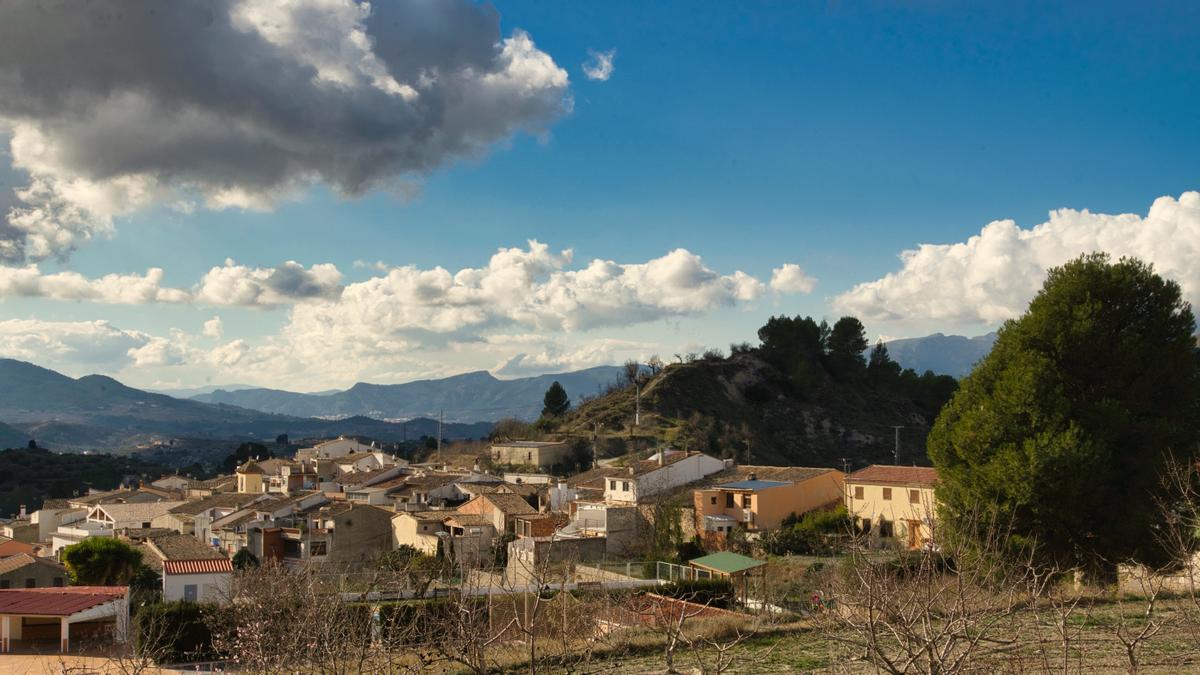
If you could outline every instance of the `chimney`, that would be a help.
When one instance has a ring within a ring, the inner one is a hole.
[[[661,468],[665,463],[665,450],[660,449],[657,454],[658,464]]]
[[[757,480],[757,476],[755,472],[750,472],[748,480],[753,481]]]
[[[26,504],[21,504],[19,508],[19,518],[24,519],[27,514]]]

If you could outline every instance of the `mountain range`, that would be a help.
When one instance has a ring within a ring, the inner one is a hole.
[[[614,366],[599,366],[578,371],[506,380],[498,379],[486,371],[477,371],[435,380],[424,380],[388,385],[359,383],[347,390],[330,393],[307,394],[271,389],[218,390],[211,393],[193,396],[192,400],[213,404],[226,404],[272,413],[312,417],[334,417],[361,415],[381,419],[404,419],[423,416],[433,418],[441,414],[445,420],[460,422],[493,421],[505,418],[534,419],[540,415],[544,393],[554,381],[558,381],[575,401],[602,392],[620,377],[621,368]]]
[[[285,433],[294,438],[352,435],[369,436],[386,442],[437,434],[437,420],[422,418],[400,423],[355,416],[333,420],[262,412],[236,406],[181,399],[131,388],[108,376],[94,375],[75,378],[22,361],[0,358],[0,440],[6,445],[24,445],[28,439],[36,439],[40,445],[57,450],[121,449],[173,442],[178,439],[271,439]],[[445,438],[476,438],[487,434],[492,426],[489,421],[470,424],[445,424],[442,431]]]
[[[923,337],[891,340],[885,343],[891,358],[905,368],[910,368],[919,373],[929,370],[937,374],[950,375],[960,379],[968,374],[977,362],[990,352],[997,338],[996,331],[983,335],[971,338],[955,335],[946,335],[939,333]]]

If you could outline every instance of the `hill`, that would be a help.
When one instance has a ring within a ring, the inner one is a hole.
[[[404,424],[356,416],[334,420],[272,414],[229,405],[179,399],[131,388],[107,376],[91,375],[76,379],[26,362],[0,358],[0,420],[19,431],[22,445],[32,436],[43,446],[61,450],[119,449],[162,443],[175,438],[215,439],[271,438],[284,433],[297,437],[356,435],[392,441],[436,433],[436,420],[412,420]],[[491,423],[445,424],[442,434],[448,438],[477,438],[489,432]]]
[[[939,411],[958,385],[949,376],[919,375],[893,364],[882,373],[857,360],[849,368],[834,366],[840,362],[819,355],[804,359],[803,365],[783,368],[776,355],[762,348],[743,347],[727,359],[714,355],[687,363],[671,364],[642,384],[641,424],[634,430],[635,388],[622,388],[584,403],[559,421],[556,431],[567,436],[590,438],[593,430],[599,430],[599,452],[603,457],[657,445],[704,451],[719,457],[733,457],[744,463],[858,468],[871,463],[893,463],[894,426],[900,426],[900,464],[928,464],[924,441]]]
[[[19,447],[0,451],[0,515],[8,517],[24,504],[30,513],[40,507],[45,499],[73,497],[89,488],[101,490],[115,489],[127,478],[153,479],[165,472],[165,467],[134,457],[121,457],[105,454],[83,455],[62,455],[40,448]]]
[[[928,370],[936,373],[962,378],[970,372],[974,365],[991,351],[997,336],[996,331],[987,334],[971,338],[955,335],[946,335],[939,333],[923,337],[892,340],[886,343],[890,356],[903,367],[912,369],[919,374]]]
[[[362,415],[382,419],[402,419],[421,416],[436,418],[440,411],[446,420],[460,422],[508,418],[533,419],[540,414],[543,396],[552,382],[559,381],[578,402],[585,395],[595,394],[619,378],[620,368],[613,366],[601,366],[578,371],[505,380],[498,379],[486,371],[471,372],[446,378],[389,385],[359,383],[344,391],[318,394],[307,394],[264,388],[233,391],[221,390],[192,397],[194,401],[232,405],[270,413],[314,417],[331,417]]]

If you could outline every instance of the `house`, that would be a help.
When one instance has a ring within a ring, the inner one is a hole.
[[[163,500],[159,502],[129,503],[111,503],[94,506],[89,512],[86,521],[90,523],[96,523],[113,530],[128,529],[151,528],[153,519],[167,513],[172,509],[185,503],[181,501],[168,502]]]
[[[38,541],[49,541],[51,536],[60,526],[85,519],[87,515],[88,509],[71,507],[67,499],[49,499],[44,501],[42,508],[32,513],[30,517],[30,523],[38,525]]]
[[[524,498],[517,494],[495,492],[482,494],[470,500],[456,509],[459,513],[468,514],[474,514],[484,516],[498,533],[513,533],[515,529],[515,518],[519,516],[536,514],[537,510]]]
[[[361,443],[357,439],[340,437],[339,438],[319,443],[311,447],[299,449],[295,455],[297,460],[318,459],[337,459],[352,453],[361,452],[369,453],[374,450],[373,446]]]
[[[795,467],[760,467],[764,471],[770,471],[770,477],[761,477],[753,469],[745,479],[727,482],[708,488],[694,490],[693,497],[697,532],[704,538],[720,540],[736,526],[752,532],[774,530],[790,515],[799,515],[815,510],[837,506],[842,503],[844,474],[834,469]]]
[[[390,509],[352,502],[336,501],[296,510],[289,515],[275,518],[273,523],[280,527],[285,562],[309,561],[319,563],[354,564],[370,563],[392,548],[393,536],[391,520],[394,512]]]
[[[122,643],[126,641],[128,629],[128,587],[75,586],[71,587],[0,590],[0,652],[7,653],[18,647],[28,651],[42,652],[48,644],[64,654],[70,650],[70,639],[105,638]]]
[[[236,469],[237,483],[237,492],[243,494],[260,494],[266,492],[265,471],[258,464],[256,460],[251,459]]]
[[[136,489],[121,488],[115,490],[90,492],[86,495],[69,498],[68,507],[75,508],[90,509],[98,504],[135,503],[144,503],[164,501],[164,496],[157,491],[152,491]]]
[[[162,576],[163,597],[166,602],[177,601],[220,603],[227,600],[231,591],[233,569],[229,558],[219,551],[192,536],[173,532],[152,531],[142,535],[134,533],[128,537],[142,553],[143,564]]]
[[[152,527],[170,529],[182,534],[190,534],[203,542],[211,542],[211,524],[216,521],[256,502],[269,500],[270,496],[263,494],[219,493],[199,499],[191,500],[171,509],[165,514],[155,517],[151,522]]]
[[[230,558],[213,558],[164,561],[162,574],[163,590],[164,601],[200,602],[220,604],[228,601],[232,588],[233,568]]]
[[[920,548],[933,537],[936,506],[934,491],[938,478],[936,469],[928,467],[873,465],[852,473],[845,477],[845,504],[858,529],[876,539],[898,538],[909,548]]]
[[[628,504],[597,502],[575,502],[572,521],[558,532],[563,536],[600,538],[604,540],[606,554],[619,558],[644,548],[643,537],[646,531],[646,521],[635,504]]]
[[[211,496],[215,494],[236,492],[237,488],[237,481],[236,476],[222,475],[207,480],[199,481],[192,481],[186,491],[186,497],[190,499],[195,498],[199,498]]]
[[[156,488],[169,491],[184,492],[190,488],[193,481],[187,477],[181,476],[177,475],[168,475],[151,482],[150,486]]]
[[[0,558],[0,589],[60,587],[64,586],[68,577],[66,570],[62,565],[49,559],[36,557],[26,552]]]
[[[50,539],[52,555],[57,557],[63,548],[80,542],[90,537],[99,536],[113,536],[114,532],[112,528],[102,523],[85,520],[60,526],[52,535]]]
[[[400,512],[392,516],[393,547],[409,546],[427,555],[446,555],[462,564],[472,566],[482,564],[490,559],[492,546],[497,532],[489,520],[481,515],[460,513],[456,511],[429,511]]]
[[[490,456],[493,462],[501,465],[514,466],[526,466],[541,469],[566,465],[573,459],[571,447],[564,442],[520,441],[511,441],[504,443],[498,443],[491,446],[490,451]]]
[[[702,453],[671,450],[661,450],[652,455],[650,459],[639,461],[626,468],[625,473],[611,476],[606,479],[604,497],[606,501],[636,504],[653,496],[696,481],[727,468],[725,462]]]

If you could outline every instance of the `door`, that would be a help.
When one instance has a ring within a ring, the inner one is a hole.
[[[920,548],[923,544],[923,537],[921,533],[921,522],[918,520],[909,520],[907,523],[907,544],[909,549],[915,549]]]

